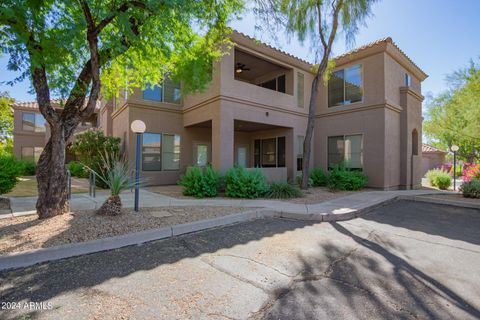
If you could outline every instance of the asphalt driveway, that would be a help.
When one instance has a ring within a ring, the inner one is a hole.
[[[7,319],[108,319],[480,319],[480,214],[478,210],[400,201],[358,219],[337,223],[312,223],[279,219],[260,220],[161,241],[0,273],[0,319]]]

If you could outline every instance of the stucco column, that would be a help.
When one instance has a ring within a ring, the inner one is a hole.
[[[212,164],[214,168],[222,172],[226,171],[233,166],[234,162],[234,119],[226,114],[222,113],[212,119]]]

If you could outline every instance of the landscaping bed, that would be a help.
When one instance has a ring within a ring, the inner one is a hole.
[[[33,215],[4,219],[0,219],[0,255],[13,252],[19,252],[34,249],[43,248],[98,239],[169,226],[202,220],[241,212],[254,209],[250,208],[225,206],[207,207],[172,207],[142,208],[138,214],[134,213],[132,209],[123,209],[123,213],[118,216],[99,216],[92,210],[76,212],[42,220],[38,219],[37,215]]]
[[[303,191],[304,195],[303,197],[294,198],[288,199],[282,199],[282,201],[299,204],[312,204],[319,203],[350,195],[356,193],[363,191],[339,191],[335,192],[329,191],[328,187],[310,187],[307,191]],[[169,185],[167,186],[154,186],[146,188],[148,191],[171,197],[179,199],[196,199],[195,197],[189,196],[184,196],[182,193],[183,187],[176,185]],[[212,198],[207,199],[234,199],[223,196],[225,195],[220,192],[219,196]],[[258,198],[256,199],[269,200],[275,200],[273,199]]]
[[[37,188],[37,181],[35,176],[23,176],[18,178],[19,180],[18,182],[11,192],[5,194],[5,196],[12,197],[19,197],[36,196],[38,195]],[[89,189],[89,184],[88,179],[78,178],[72,178],[72,193],[88,193]],[[98,187],[97,190],[101,190]]]

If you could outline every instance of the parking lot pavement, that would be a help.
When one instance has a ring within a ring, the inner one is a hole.
[[[418,318],[435,319],[480,319],[480,275],[478,271],[480,260],[480,214],[478,210],[404,201],[400,201],[362,217],[345,222],[317,223],[278,219],[259,220],[131,247],[43,264],[27,268],[0,273],[0,297],[2,309],[0,315],[1,319],[57,319],[61,318],[76,319],[270,319],[400,319]]]

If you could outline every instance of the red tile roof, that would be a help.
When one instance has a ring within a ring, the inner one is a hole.
[[[448,153],[447,151],[441,150],[432,146],[427,144],[423,144],[422,147],[422,153]]]

